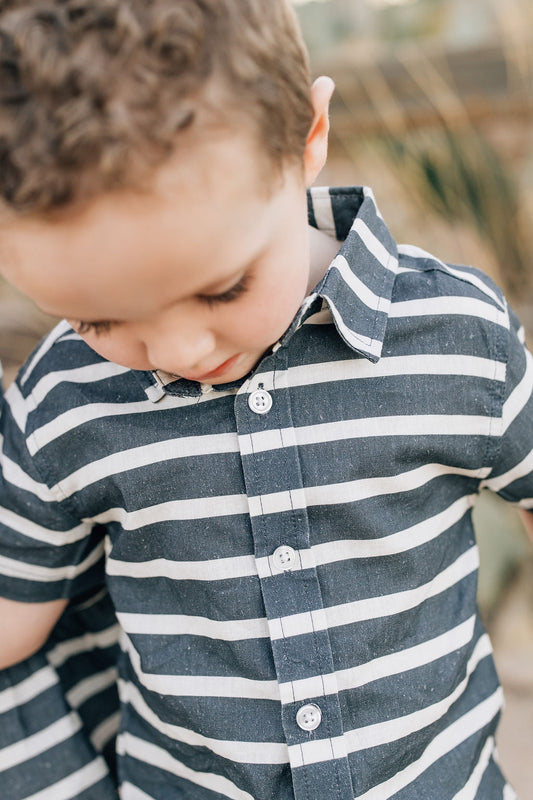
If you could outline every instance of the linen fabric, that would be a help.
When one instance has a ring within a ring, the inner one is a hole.
[[[479,492],[486,488],[525,508],[533,507],[533,372],[522,329],[498,288],[484,274],[467,267],[449,266],[416,247],[397,246],[378,211],[370,189],[316,189],[309,193],[309,221],[339,240],[339,253],[282,338],[247,377],[236,384],[208,387],[159,373],[134,372],[101,359],[63,322],[40,346],[8,393],[4,419],[4,482],[0,520],[0,593],[17,600],[37,601],[84,596],[100,585],[104,553],[108,588],[121,626],[119,672],[121,720],[117,746],[122,799],[346,800],[497,799],[515,797],[496,764],[494,736],[502,702],[490,646],[476,607],[478,555],[470,515]]]

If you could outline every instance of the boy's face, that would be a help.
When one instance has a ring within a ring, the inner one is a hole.
[[[4,226],[0,268],[5,276],[47,313],[68,319],[84,340],[103,357],[132,369],[161,371],[210,384],[226,383],[244,377],[287,328],[310,287],[305,179],[299,168],[284,168],[283,179],[263,177],[268,169],[251,134],[241,133],[190,144],[190,151],[182,150],[159,171],[155,187],[146,194],[123,191],[98,196],[83,211],[53,220],[35,217],[16,220]]]

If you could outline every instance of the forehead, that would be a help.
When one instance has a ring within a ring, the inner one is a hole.
[[[58,315],[82,316],[83,309],[92,303],[100,315],[113,318],[129,311],[132,291],[140,304],[151,301],[149,288],[170,281],[175,285],[167,288],[184,295],[204,290],[241,266],[264,246],[281,215],[288,212],[287,203],[290,192],[286,181],[270,186],[264,182],[264,164],[253,137],[242,134],[223,137],[185,146],[157,172],[152,186],[144,192],[122,191],[102,195],[88,202],[84,208],[51,218],[28,217],[4,225],[1,267],[6,277],[48,311]]]

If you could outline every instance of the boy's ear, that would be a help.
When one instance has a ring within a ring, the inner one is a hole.
[[[304,158],[305,181],[307,187],[312,184],[320,172],[326,161],[328,148],[329,118],[329,105],[335,86],[331,78],[323,76],[316,79],[311,89],[311,99],[315,114],[307,139]]]

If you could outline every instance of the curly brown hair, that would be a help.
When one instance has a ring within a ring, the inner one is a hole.
[[[230,106],[254,123],[260,145],[275,166],[302,157],[312,117],[308,60],[289,0],[0,0],[0,199],[14,212],[49,212],[110,188],[134,187],[175,151],[180,131],[190,129],[205,98],[204,88],[214,81],[223,86]]]

